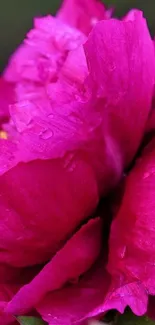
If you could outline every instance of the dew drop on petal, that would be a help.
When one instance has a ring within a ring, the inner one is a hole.
[[[50,138],[54,136],[52,135],[54,135],[52,130],[48,129],[47,129],[43,131],[42,131],[40,135],[41,138],[45,140],[49,139]]]

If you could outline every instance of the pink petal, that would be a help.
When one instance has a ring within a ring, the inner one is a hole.
[[[11,168],[15,166],[18,162],[17,151],[17,147],[16,143],[13,142],[9,140],[1,139],[0,140],[0,175],[4,173],[10,169]]]
[[[43,160],[36,160],[25,163],[20,162],[17,166],[18,160],[22,161],[21,156],[18,157],[18,151],[13,155],[13,151],[9,152],[13,147],[8,146],[9,155],[5,150],[5,154],[1,158],[0,171],[2,174],[0,178],[0,208],[1,212],[0,243],[0,261],[15,266],[24,266],[39,263],[48,260],[52,255],[75,229],[78,225],[92,213],[96,206],[98,201],[98,191],[95,176],[92,168],[80,153],[66,154],[63,159]],[[7,140],[4,145],[10,145]],[[1,146],[2,152],[4,152],[4,147]]]
[[[143,16],[143,12],[140,11],[136,9],[131,9],[126,15],[123,19],[125,21],[133,21],[137,18],[138,20],[138,18],[142,18]]]
[[[6,306],[7,302],[8,301],[12,298],[13,294],[17,291],[16,290],[15,286],[8,284],[0,284],[0,324],[3,325],[17,325],[17,324],[14,317],[5,313],[4,310]]]
[[[84,43],[86,39],[84,35],[77,30],[68,26],[54,17],[50,16],[39,18],[35,18],[34,23],[34,27],[27,35],[27,37],[23,44],[19,47],[10,60],[10,62],[4,73],[4,78],[12,82],[21,82],[25,80],[31,81],[36,83],[36,86],[50,82],[55,82],[58,78],[61,73],[61,70],[67,58],[69,53],[77,48]],[[83,60],[80,70],[84,69],[84,74],[86,69],[86,64],[84,54],[81,57],[81,61]],[[82,74],[83,72],[78,72]],[[74,74],[74,71],[71,73]],[[76,62],[76,55],[75,60]]]
[[[114,310],[115,309],[121,313],[123,314],[127,306],[129,306],[136,315],[141,316],[145,314],[147,310],[148,296],[146,290],[137,282],[125,283],[124,279],[123,279],[122,283],[120,277],[114,284],[114,281],[110,287],[109,286],[108,292],[101,304],[98,308],[94,309],[91,313],[91,317],[96,317],[98,314],[98,310],[102,310],[102,314],[110,310]]]
[[[24,100],[11,107],[10,111],[12,119],[17,129],[20,133],[19,140],[20,154],[23,160],[27,161],[35,159],[48,159],[63,158],[67,151],[73,153],[79,151],[84,155],[89,163],[93,168],[100,193],[105,193],[118,182],[122,171],[122,163],[121,154],[118,150],[117,144],[112,140],[108,134],[103,135],[103,112],[95,108],[87,98],[88,96],[75,88],[74,85],[60,81],[56,83],[50,83],[43,89],[38,88],[36,92],[36,97],[29,93],[29,98],[26,99],[27,95],[23,95],[23,86],[20,85],[21,90]],[[106,123],[106,118],[104,122]]]
[[[79,283],[64,288],[58,291],[48,294],[40,303],[37,307],[38,312],[40,313],[44,320],[48,322],[48,324],[53,325],[84,324],[87,319],[92,317],[91,313],[94,309],[98,307],[98,317],[102,315],[102,311],[99,307],[104,299],[106,293],[110,282],[110,278],[104,268],[104,263],[99,262],[82,278],[80,279]]]
[[[12,84],[8,82],[7,82],[2,78],[0,78],[0,124],[6,122],[9,118],[9,105],[13,104],[14,100],[14,89]]]
[[[99,22],[92,31],[84,47],[85,49],[90,74],[87,81],[88,87],[92,93],[94,98],[98,98],[96,105],[96,109],[103,109],[104,119],[104,131],[111,137],[111,141],[116,143],[120,149],[125,166],[129,163],[135,154],[142,138],[144,132],[145,126],[151,106],[154,82],[154,70],[155,62],[153,42],[152,42],[145,20],[140,13],[135,15],[135,19],[129,21],[107,20]]]
[[[62,6],[57,15],[57,17],[66,23],[80,30],[87,35],[98,21],[104,19],[109,18],[111,17],[107,17],[107,13],[104,6],[100,0],[64,0]]]
[[[130,306],[137,315],[146,313],[147,307],[147,295],[150,294],[155,295],[155,238],[154,234],[155,222],[155,203],[154,199],[155,193],[155,189],[154,185],[155,179],[155,140],[145,150],[141,158],[137,161],[136,165],[132,170],[129,175],[126,182],[125,192],[121,207],[112,225],[110,240],[110,246],[108,270],[113,277],[113,281],[120,287],[121,294],[120,305],[125,303]],[[132,283],[139,288],[138,295],[134,289],[130,296],[130,299],[127,299],[127,294],[124,288],[124,283],[128,289]],[[143,308],[139,308],[140,304],[142,306],[143,303]]]
[[[83,46],[79,46],[77,49],[70,51],[62,68],[61,72],[63,77],[75,83],[75,82],[81,84],[84,82],[88,74],[88,70],[85,56]]]
[[[33,279],[41,268],[40,266],[29,267],[25,268],[18,268],[12,267],[6,264],[0,264],[0,324],[2,325],[6,325],[10,324],[14,325],[17,324],[14,317],[13,316],[6,313],[6,308],[7,304],[24,284],[27,283]]]
[[[98,219],[91,220],[78,231],[63,247],[51,260],[33,280],[28,284],[20,289],[20,290],[13,298],[11,302],[7,305],[6,312],[13,314],[23,314],[40,302],[44,295],[49,292],[60,288],[69,281],[76,281],[80,275],[87,271],[92,265],[98,256],[100,252],[101,247],[102,229],[102,223],[101,219],[97,218]]]
[[[140,316],[144,310],[144,303],[146,309],[147,301],[147,294],[137,283],[133,283],[126,285],[116,289],[110,285],[110,275],[105,271],[104,264],[98,263],[95,267],[90,270],[78,283],[47,295],[36,308],[46,322],[47,321],[49,325],[60,325],[76,324],[83,325],[87,324],[86,320],[93,318],[100,319],[107,310],[116,309],[123,313],[125,308],[130,302],[134,311],[138,311]],[[141,298],[138,305],[133,299],[133,293]]]

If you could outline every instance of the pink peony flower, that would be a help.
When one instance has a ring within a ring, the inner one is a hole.
[[[147,296],[141,273],[141,258],[137,267],[139,282],[134,273],[131,282],[124,267],[122,276],[119,266],[119,260],[123,250],[119,253],[119,244],[125,246],[126,234],[125,227],[122,236],[117,229],[117,224],[122,217],[121,211],[123,203],[112,226],[108,267],[106,272],[107,252],[103,230],[109,217],[107,210],[95,212],[100,199],[116,186],[122,178],[124,170],[128,168],[136,154],[144,134],[151,106],[154,83],[154,70],[155,64],[154,49],[145,20],[140,12],[132,15],[132,19],[119,20],[111,19],[98,22],[87,37],[78,28],[88,34],[91,28],[92,11],[91,6],[95,8],[98,19],[103,18],[99,13],[102,5],[92,0],[90,4],[90,15],[84,21],[80,13],[80,1],[78,14],[81,20],[79,27],[77,21],[69,22],[67,16],[67,7],[71,5],[76,20],[74,2],[66,2],[56,18],[50,16],[35,19],[34,27],[28,34],[26,39],[11,59],[4,73],[4,79],[13,83],[15,90],[15,104],[10,106],[10,121],[7,127],[9,140],[0,140],[0,273],[1,283],[4,289],[2,297],[0,315],[6,319],[6,325],[13,321],[13,315],[18,315],[37,310],[48,324],[66,325],[74,323],[83,323],[91,317],[100,318],[104,312],[113,307],[121,311],[128,305],[138,314],[144,313],[147,306]],[[130,213],[130,206],[127,206],[125,224],[132,228]],[[137,233],[134,241],[128,241],[135,247]],[[10,295],[6,297],[9,282]],[[142,161],[142,169],[145,164],[145,156]],[[136,170],[134,179],[139,176]],[[138,196],[137,203],[141,202]],[[131,268],[136,266],[131,263]]]

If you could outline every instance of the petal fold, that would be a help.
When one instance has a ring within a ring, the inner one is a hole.
[[[101,250],[102,234],[102,223],[101,219],[97,218],[98,219],[91,220],[78,231],[63,247],[51,260],[31,282],[25,286],[21,288],[19,292],[14,296],[12,300],[8,305],[5,311],[12,314],[23,314],[25,313],[39,303],[44,296],[49,292],[62,288],[63,285],[69,282],[76,282],[80,276],[90,268],[95,261],[99,255]]]

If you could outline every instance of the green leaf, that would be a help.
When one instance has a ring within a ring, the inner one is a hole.
[[[127,310],[123,315],[119,315],[117,318],[117,321],[114,323],[117,325],[155,325],[155,322],[147,317],[146,316],[142,317],[135,316],[131,311]]]
[[[18,321],[20,325],[46,325],[46,323],[42,320],[39,318],[33,317],[29,317],[21,316],[17,318],[17,322]]]

